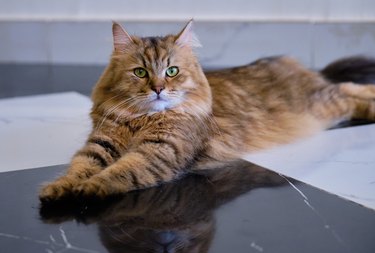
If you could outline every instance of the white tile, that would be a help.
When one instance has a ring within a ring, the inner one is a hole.
[[[370,208],[375,208],[375,124],[360,126],[341,129],[329,130],[308,139],[292,144],[283,146],[266,151],[247,155],[245,159],[252,162],[301,181],[361,204]]]
[[[86,97],[77,93],[72,92],[70,93],[65,93],[17,98],[0,100],[0,162],[0,172],[32,168],[57,164],[68,163],[71,157],[83,144],[91,128],[89,117],[89,113],[91,106],[91,101]]]

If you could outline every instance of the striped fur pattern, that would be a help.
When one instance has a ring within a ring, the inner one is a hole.
[[[40,200],[45,201],[58,199],[71,195],[104,197],[110,195],[153,186],[162,182],[174,180],[187,171],[194,164],[199,168],[205,167],[207,161],[232,159],[246,153],[294,141],[330,127],[339,122],[353,118],[375,119],[375,86],[371,85],[362,86],[352,83],[333,84],[317,73],[306,69],[293,59],[287,57],[267,58],[242,67],[204,73],[193,51],[194,46],[198,44],[192,31],[191,20],[179,34],[162,37],[152,37],[142,38],[128,35],[117,23],[113,24],[114,48],[110,63],[99,80],[92,94],[93,106],[91,114],[93,122],[93,129],[85,145],[73,158],[66,175],[43,187],[40,193]]]

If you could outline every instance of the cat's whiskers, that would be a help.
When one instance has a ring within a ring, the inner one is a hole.
[[[115,110],[116,110],[124,105],[125,105],[133,100],[137,99],[135,98],[137,97],[132,97],[127,99],[123,101],[122,101],[118,104],[111,107],[110,107],[103,117],[103,118],[100,124],[96,127],[96,131],[100,129],[105,121],[109,115],[115,112]],[[127,110],[129,107],[128,105]]]
[[[110,107],[110,109],[106,112],[102,118],[101,122],[98,125],[95,129],[95,131],[99,131],[103,125],[109,115],[115,110],[122,105],[120,104],[122,103],[119,104],[112,107]]]
[[[99,105],[99,109],[101,107],[104,107],[105,104],[110,102],[110,101],[122,96],[124,95],[120,93],[121,94],[118,94],[114,96],[111,97],[103,102]]]
[[[128,101],[131,103],[126,107],[121,109],[121,111],[118,115],[114,122],[116,123],[121,119],[125,117],[133,116],[134,117],[135,117],[142,115],[138,113],[140,109],[139,110],[139,106],[137,107],[134,106],[139,104],[139,101],[134,101],[135,99],[132,101]],[[127,110],[133,107],[133,112],[129,112],[131,111]]]
[[[124,117],[129,117],[129,116],[133,117],[137,117],[147,113],[148,112],[143,112],[141,111],[145,109],[142,105],[147,104],[151,101],[149,101],[149,96],[144,94],[143,94],[132,97],[132,99],[127,99],[127,106],[123,108],[121,108],[121,112],[120,112],[114,122],[118,122],[118,120]],[[132,107],[132,111],[128,110]]]
[[[106,120],[109,115],[115,110],[123,104],[121,103],[118,104],[113,106],[109,108],[109,109],[104,115],[102,118],[100,125],[99,123],[98,125],[95,129],[95,131],[101,130],[100,129]]]
[[[176,251],[182,249],[186,247],[188,240],[187,241],[184,237],[183,239],[185,240],[180,240],[183,238],[180,238],[180,239],[176,241],[174,247]]]

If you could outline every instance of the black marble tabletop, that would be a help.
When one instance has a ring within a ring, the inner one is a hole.
[[[40,184],[53,179],[64,171],[66,165],[0,173],[0,197],[1,205],[0,228],[0,253],[29,253],[38,252],[51,253],[74,252],[158,252],[162,253],[183,252],[237,253],[254,252],[297,252],[312,253],[375,252],[375,212],[312,187],[285,177],[245,161],[239,160],[233,162],[217,165],[217,169],[187,176],[180,180],[145,190],[132,192],[103,201],[74,199],[42,206],[38,201],[37,192]]]

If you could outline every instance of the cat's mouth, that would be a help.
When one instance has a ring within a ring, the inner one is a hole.
[[[168,101],[166,99],[161,97],[160,94],[157,94],[157,98],[156,96],[155,101]]]
[[[170,98],[169,99],[168,94],[166,94],[162,92],[163,93],[157,94],[153,94],[150,98],[150,102],[156,103],[163,102],[168,103],[172,102]]]
[[[164,97],[163,95],[159,94],[155,94],[150,100],[150,106],[151,111],[162,111],[167,109],[170,107],[170,103],[169,99]]]
[[[161,94],[157,94],[155,93],[150,96],[149,95],[148,102],[149,110],[155,112],[162,111],[170,109],[174,107],[180,103],[180,99],[177,99],[177,97],[169,97],[169,94],[167,94],[163,92],[159,93]]]

